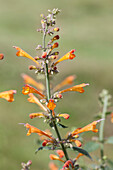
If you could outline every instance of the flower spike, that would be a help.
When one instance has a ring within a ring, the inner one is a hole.
[[[45,88],[43,84],[36,81],[32,78],[26,74],[22,74],[22,75],[23,80],[24,78],[25,84],[32,84],[33,85],[38,89],[42,91],[46,89]]]
[[[60,91],[59,93],[63,93],[69,91],[76,91],[82,93],[84,92],[83,86],[84,87],[90,84],[86,83],[88,84],[83,83],[82,84],[76,85],[70,88]]]
[[[44,95],[40,92],[31,86],[27,84],[26,83],[25,88],[24,86],[22,92],[25,96],[26,95],[30,93],[34,93],[38,94],[43,97],[45,97],[45,95]]]
[[[18,56],[22,56],[28,58],[33,61],[39,66],[40,66],[39,62],[38,62],[31,56],[23,50],[20,48],[16,46],[13,46],[13,49],[14,47],[17,51],[16,55]]]
[[[4,98],[5,99],[9,102],[13,102],[14,100],[14,95],[16,92],[16,90],[8,90],[10,91],[5,91],[0,93],[0,98]]]
[[[55,63],[53,64],[56,65],[62,61],[66,60],[71,59],[71,60],[76,57],[74,53],[75,51],[75,49],[71,50],[71,51],[67,53],[62,57]]]

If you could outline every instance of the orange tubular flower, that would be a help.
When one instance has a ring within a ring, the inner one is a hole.
[[[62,93],[70,91],[76,91],[82,93],[84,92],[83,86],[84,87],[90,84],[86,83],[88,84],[83,83],[82,84],[76,85],[67,89],[61,91],[58,93]]]
[[[36,97],[31,93],[27,95],[29,95],[28,101],[31,103],[35,103],[40,106],[41,109],[45,111],[47,111],[47,108],[46,108],[42,105],[37,97]]]
[[[97,133],[98,132],[98,128],[97,130],[96,127],[97,123],[101,121],[102,120],[104,119],[99,119],[101,120],[94,121],[91,123],[82,128],[78,128],[71,133],[71,135],[72,137],[80,133],[86,132],[87,131],[91,131]]]
[[[56,153],[60,156],[58,157],[63,158],[64,156],[64,152],[61,150],[57,150]]]
[[[29,129],[27,133],[27,136],[31,135],[31,133],[36,133],[40,136],[44,136],[43,135],[51,139],[52,139],[54,138],[47,133],[35,127],[30,125],[31,124],[26,123],[25,126],[28,130]]]
[[[4,98],[5,99],[9,102],[13,102],[14,100],[14,95],[16,92],[16,90],[8,90],[10,91],[5,91],[0,93],[0,98]]]
[[[61,117],[62,117],[66,119],[69,119],[70,115],[68,114],[59,114],[56,116]]]
[[[67,53],[55,63],[53,64],[56,65],[60,62],[66,60],[71,59],[71,60],[76,57],[74,53],[75,51],[75,49],[71,50],[71,51]]]
[[[59,168],[52,162],[50,162],[49,165],[50,170],[58,170]]]
[[[76,162],[79,158],[80,157],[84,155],[85,154],[79,153],[75,159]]]
[[[74,80],[76,77],[75,75],[70,75],[72,76],[69,76],[65,79],[53,89],[53,91],[57,91],[58,90],[64,86],[73,84]]]
[[[50,99],[48,104],[47,105],[48,108],[53,111],[56,106],[56,104],[55,104],[53,99]]]
[[[51,160],[58,160],[62,162],[65,162],[56,155],[52,154],[49,155],[51,156],[49,156]]]
[[[45,97],[45,95],[44,95],[40,92],[31,86],[27,84],[26,84],[24,88],[23,86],[23,91],[21,92],[25,95],[26,95],[30,93],[34,93],[38,94],[43,97]]]
[[[38,117],[38,118],[47,117],[47,115],[41,112],[37,113],[32,113],[28,116],[32,119]]]
[[[29,76],[25,74],[22,74],[22,78],[24,79],[26,85],[27,84],[32,84],[33,85],[38,89],[42,91],[46,89],[45,88],[43,84],[35,81],[34,79]]]
[[[69,161],[66,161],[62,169],[63,170],[65,170],[65,168],[69,168],[70,165],[73,169],[74,168],[73,163],[71,160],[67,160]]]
[[[33,61],[39,66],[40,66],[39,62],[38,62],[31,56],[23,50],[20,48],[16,46],[13,46],[13,49],[14,47],[17,51],[16,55],[18,56],[22,56],[28,58]]]

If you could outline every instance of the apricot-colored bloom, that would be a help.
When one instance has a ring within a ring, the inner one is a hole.
[[[42,112],[37,112],[39,113],[32,113],[28,116],[32,119],[38,117],[38,118],[47,117],[47,115],[46,114]]]
[[[51,110],[55,110],[54,109],[56,106],[56,104],[55,104],[53,99],[50,99],[48,105],[47,103],[47,107]]]
[[[54,91],[56,91],[60,89],[64,86],[73,84],[74,80],[76,77],[75,75],[70,75],[72,76],[69,76],[65,79],[59,84],[56,86],[55,87],[53,90]]]
[[[113,123],[113,112],[109,115],[111,115],[111,123]]]
[[[50,162],[49,165],[50,170],[58,170],[59,168],[52,162]]]
[[[9,102],[13,102],[14,100],[14,95],[16,92],[16,90],[8,90],[10,91],[5,91],[0,93],[0,98],[4,98],[5,99]]]
[[[67,53],[62,57],[55,63],[53,64],[56,65],[60,62],[66,60],[71,59],[71,60],[76,57],[74,53],[75,51],[75,49],[71,50],[71,51]]]
[[[23,87],[22,93],[25,95],[29,94],[30,93],[34,93],[38,94],[43,97],[45,97],[45,95],[44,95],[40,92],[31,86],[27,84]]]
[[[36,97],[31,93],[27,95],[29,95],[28,101],[31,103],[35,103],[40,106],[41,109],[45,111],[47,111],[47,108],[43,107],[45,106],[41,104],[43,103],[40,103],[39,99]]]
[[[22,78],[24,79],[26,85],[27,84],[32,84],[33,85],[38,89],[42,91],[46,89],[45,88],[43,84],[35,81],[35,80],[26,74],[22,74]]]
[[[65,162],[56,155],[52,154],[49,155],[51,156],[49,156],[51,160],[58,160],[62,162]]]
[[[74,141],[77,147],[81,147],[82,145],[80,141],[81,140],[76,140]]]
[[[70,165],[73,169],[74,168],[72,160],[67,160],[69,161],[66,161],[62,169],[63,170],[65,170],[66,167],[66,169],[69,168]]]
[[[60,158],[63,158],[64,156],[64,152],[61,150],[57,150],[56,152]]]
[[[75,159],[77,161],[79,158],[80,157],[84,155],[85,154],[79,153]]]
[[[71,133],[71,136],[74,136],[80,133],[86,132],[87,131],[91,131],[97,133],[98,132],[98,128],[97,130],[96,127],[97,123],[101,121],[103,119],[99,119],[101,120],[94,121],[91,123],[82,128],[78,128]]]
[[[27,136],[31,135],[31,133],[36,133],[40,136],[44,135],[45,136],[51,139],[52,139],[52,136],[51,136],[47,133],[46,132],[39,129],[35,127],[30,125],[31,124],[26,123],[25,126],[28,130],[29,129],[27,133]]]
[[[82,93],[84,92],[83,86],[84,87],[88,85],[90,84],[81,83],[83,84],[76,85],[67,89],[61,91],[58,93],[63,93],[69,91],[76,91]]]
[[[17,51],[16,55],[19,56],[25,57],[28,58],[33,61],[38,65],[40,65],[38,61],[37,61],[31,56],[23,50],[20,48],[16,46],[13,46],[13,49],[14,47]]]
[[[69,119],[70,115],[68,114],[59,114],[56,116],[61,117],[62,117],[66,119]]]

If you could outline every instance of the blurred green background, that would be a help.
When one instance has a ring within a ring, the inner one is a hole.
[[[30,113],[39,111],[35,105],[27,102],[27,96],[21,95],[21,90],[24,83],[21,77],[21,73],[26,73],[35,78],[33,72],[28,70],[28,66],[34,63],[24,58],[20,58],[16,57],[16,51],[12,47],[13,45],[21,47],[23,49],[33,56],[36,56],[35,48],[42,42],[41,34],[36,32],[37,28],[40,28],[40,14],[42,13],[47,14],[47,9],[59,8],[61,11],[57,18],[57,24],[60,28],[60,36],[59,45],[60,56],[75,48],[77,57],[72,61],[66,61],[59,64],[60,73],[56,77],[54,81],[56,85],[63,79],[71,74],[76,74],[77,78],[74,84],[79,84],[83,82],[91,84],[90,86],[85,88],[85,94],[72,93],[64,94],[64,99],[59,102],[57,108],[57,112],[68,113],[71,115],[70,120],[62,122],[70,128],[73,126],[81,127],[93,121],[95,113],[99,112],[98,95],[101,91],[104,88],[108,89],[111,95],[113,95],[113,0],[56,0],[18,0],[20,1],[12,0],[0,0],[0,53],[4,53],[5,57],[4,61],[0,61],[0,91],[3,91],[13,89],[17,90],[17,94],[15,96],[15,102],[9,103],[3,99],[0,100],[0,169],[5,170],[17,170],[21,169],[21,162],[26,162],[31,159],[33,164],[31,169],[35,170],[48,169],[48,165],[49,159],[48,152],[43,151],[36,155],[34,154],[35,150],[38,146],[36,144],[37,136],[33,134],[27,138],[25,128],[21,125],[17,124],[21,122],[27,122],[43,130],[44,130],[48,127],[46,124],[42,124],[42,120],[29,120],[28,114]],[[106,123],[105,132],[106,137],[107,137],[113,134],[113,124],[110,123],[110,118],[109,116]],[[106,146],[106,151],[111,159],[113,156],[112,146]],[[85,139],[91,140],[91,136]]]

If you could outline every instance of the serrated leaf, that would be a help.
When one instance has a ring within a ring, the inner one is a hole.
[[[75,151],[79,151],[78,152],[83,154],[88,157],[92,160],[92,159],[88,152],[85,150],[81,148],[77,147],[73,147],[71,148]]]
[[[113,144],[113,136],[109,137],[106,141],[107,144]]]
[[[68,127],[60,123],[57,123],[58,126],[62,128],[68,128]]]
[[[96,150],[100,147],[100,144],[96,142],[90,141],[91,142],[87,142],[84,146],[84,149],[88,151],[88,152],[92,152]]]

